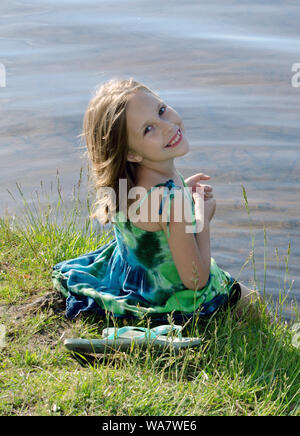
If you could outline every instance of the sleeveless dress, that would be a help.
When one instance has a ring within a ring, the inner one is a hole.
[[[186,289],[179,276],[168,244],[170,209],[175,190],[183,188],[177,186],[171,178],[167,182],[158,184],[151,188],[140,202],[138,208],[149,194],[158,187],[163,187],[163,196],[160,206],[159,213],[161,214],[166,201],[169,201],[167,219],[168,237],[163,230],[155,231],[146,231],[134,225],[130,220],[126,220],[122,211],[117,212],[113,225],[114,238],[97,250],[73,259],[62,261],[54,266],[52,276],[54,287],[66,297],[66,317],[71,319],[84,311],[93,311],[103,315],[109,313],[116,317],[137,318],[148,316],[155,320],[166,321],[169,313],[175,321],[182,322],[196,314],[200,317],[208,317],[221,306],[233,303],[239,298],[239,286],[228,272],[221,270],[212,257],[209,279],[205,287],[197,291]],[[194,218],[194,202],[188,191]],[[182,183],[187,187],[181,174]]]

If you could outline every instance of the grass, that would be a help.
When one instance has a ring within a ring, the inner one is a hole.
[[[65,301],[52,287],[51,268],[57,262],[94,250],[113,236],[107,232],[101,233],[96,225],[88,221],[90,197],[82,202],[79,197],[82,178],[73,193],[72,210],[66,211],[58,178],[57,187],[58,200],[55,207],[38,200],[30,206],[18,185],[18,193],[24,204],[24,213],[19,217],[0,218],[0,323],[6,330],[5,344],[0,353],[0,415],[159,415],[163,416],[224,415],[300,415],[300,351],[292,345],[293,336],[289,324],[280,318],[286,297],[281,297],[276,307],[277,319],[270,319],[262,303],[260,318],[246,316],[239,318],[232,312],[219,313],[207,321],[197,321],[185,327],[184,334],[202,337],[202,346],[174,354],[171,350],[158,354],[150,347],[144,351],[136,347],[126,353],[118,351],[112,354],[98,355],[82,355],[69,353],[63,346],[63,338],[79,336],[90,338],[100,336],[102,329],[113,322],[110,318],[100,318],[93,315],[83,315],[70,322],[64,317]],[[41,189],[45,198],[44,188],[41,183]]]

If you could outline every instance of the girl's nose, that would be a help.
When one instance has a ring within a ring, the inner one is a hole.
[[[163,120],[163,130],[164,134],[167,134],[168,135],[172,133],[174,129],[174,123],[170,121],[166,120]]]

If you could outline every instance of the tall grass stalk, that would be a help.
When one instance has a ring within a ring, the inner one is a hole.
[[[253,229],[252,220],[252,218],[250,212],[248,200],[245,188],[246,187],[242,186],[243,196],[245,204],[245,207],[248,215],[251,238],[251,243],[252,249],[251,251],[252,255],[251,259],[252,259],[253,272],[254,278],[254,285],[257,290],[257,283],[258,283],[256,271],[255,258],[255,237]]]
[[[266,286],[267,268],[267,242],[266,229],[264,225],[264,274],[263,297],[264,301],[266,298]]]

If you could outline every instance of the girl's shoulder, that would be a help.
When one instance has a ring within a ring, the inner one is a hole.
[[[127,205],[129,219],[135,226],[147,231],[162,231],[161,221],[162,222],[161,210],[165,203],[166,198],[173,188],[177,190],[184,188],[182,180],[175,177],[171,179],[157,181],[153,178],[152,183],[148,180],[139,180],[134,188],[129,195]]]

